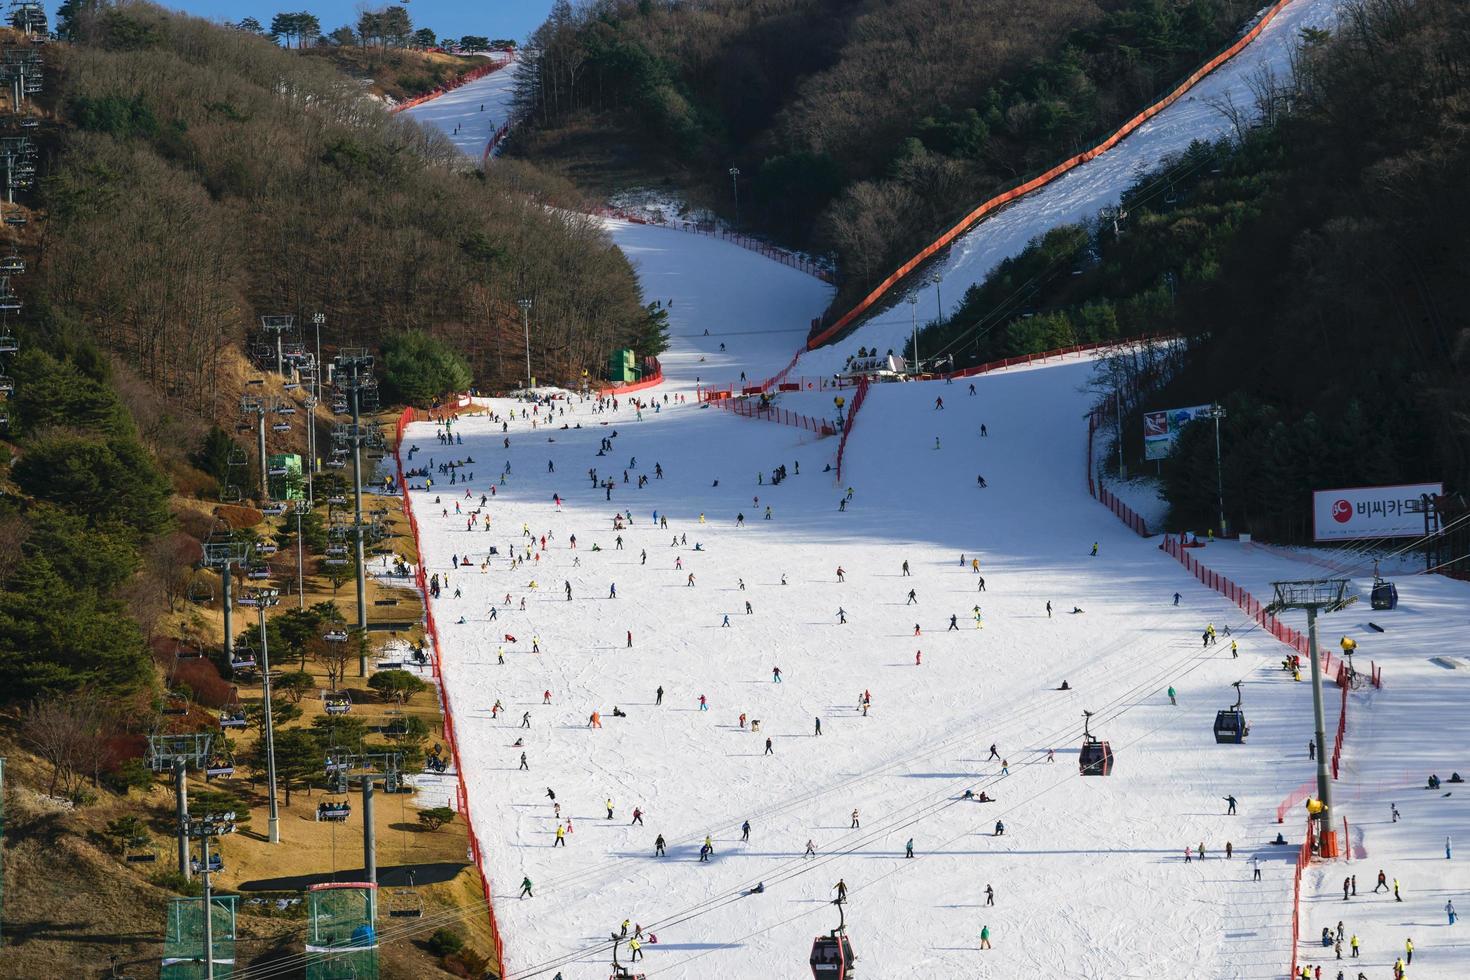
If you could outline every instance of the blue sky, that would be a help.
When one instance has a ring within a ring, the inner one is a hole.
[[[416,27],[428,26],[441,36],[458,37],[466,34],[513,38],[520,41],[545,20],[553,0],[496,0],[490,3],[461,0],[410,0],[405,4]],[[364,3],[360,0],[160,0],[163,6],[182,10],[205,18],[235,22],[247,16],[253,16],[267,27],[274,14],[285,11],[309,11],[319,18],[325,32],[345,24],[356,24],[358,8],[365,6],[375,9],[389,3]]]

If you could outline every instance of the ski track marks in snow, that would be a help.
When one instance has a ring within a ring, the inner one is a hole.
[[[474,456],[474,502],[509,460],[513,469],[488,508],[493,531],[467,531],[452,511],[458,484],[415,494],[429,571],[450,572],[450,588],[436,606],[469,787],[496,894],[512,977],[595,942],[625,917],[646,924],[698,913],[663,928],[646,965],[669,976],[800,976],[811,937],[834,926],[828,891],[839,876],[853,888],[848,921],[864,967],[878,975],[1014,977],[1034,962],[1067,976],[1132,976],[1186,964],[1215,964],[1218,976],[1276,976],[1288,950],[1290,863],[1281,849],[1262,850],[1268,880],[1252,888],[1245,860],[1272,835],[1283,779],[1273,769],[1306,735],[1285,701],[1294,690],[1271,674],[1274,642],[1247,633],[1242,660],[1196,645],[1205,620],[1245,628],[1243,617],[1095,506],[1080,483],[1087,363],[979,379],[973,400],[949,385],[946,411],[932,410],[932,386],[879,386],[851,443],[853,502],[843,514],[825,465],[834,443],[798,445],[800,432],[686,405],[635,416],[571,405],[578,431],[510,424],[511,449],[485,417],[461,420],[462,449],[435,446],[432,424],[411,427],[416,459]],[[1082,707],[1093,709],[1120,762],[1107,780],[1075,775]],[[1250,746],[1214,746],[1209,725],[1242,676],[1255,727]],[[557,534],[542,558],[510,572],[506,554],[525,524]],[[1213,852],[1232,839],[1237,859],[1183,865],[1183,846],[1204,839]],[[575,826],[566,848],[552,848],[551,785]],[[803,471],[776,487],[756,485],[754,472],[801,459]],[[502,551],[488,573],[450,569],[451,552],[480,561],[490,543]],[[661,462],[667,475],[640,491],[620,478],[632,456],[631,481]],[[584,474],[590,464],[618,480],[610,505]],[[609,524],[613,509],[634,511],[620,552]],[[960,552],[981,557],[987,592],[958,560]],[[715,860],[700,866],[694,853],[706,832],[715,837]],[[568,976],[605,960],[605,953],[572,956]],[[994,805],[958,801],[967,786],[999,797]],[[1008,776],[985,757],[993,740],[1012,765]],[[493,653],[507,631],[519,637],[500,668]],[[488,603],[510,591],[515,602],[488,623]],[[536,900],[514,898],[523,873],[537,882]],[[996,950],[977,953],[980,925],[991,925]],[[738,730],[739,712],[764,722],[760,736]],[[1223,817],[1225,794],[1240,798],[1243,817]],[[973,488],[976,460],[984,460],[990,490]],[[669,858],[651,859],[656,833],[669,839]],[[617,430],[611,455],[596,457],[598,439]],[[870,718],[855,709],[862,689],[874,693]],[[984,883],[996,885],[998,908],[983,909]],[[522,733],[533,771],[516,772]],[[645,810],[645,828],[626,826],[633,805]],[[487,708],[498,697],[508,712],[492,724]],[[726,898],[764,880],[765,895]],[[650,527],[653,509],[670,519],[668,532]],[[1182,706],[1169,708],[1162,690],[1179,687]],[[742,820],[753,822],[752,843],[738,842]],[[976,631],[970,609],[979,602],[986,625]],[[862,829],[848,828],[851,808],[861,808]],[[1176,610],[1169,598],[1177,588],[1191,598]],[[821,857],[800,858],[809,837]],[[1240,922],[1252,902],[1266,913]],[[605,728],[584,727],[595,708]],[[911,835],[919,857],[901,857]]]

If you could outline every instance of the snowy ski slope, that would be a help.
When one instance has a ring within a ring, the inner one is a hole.
[[[480,159],[492,134],[511,117],[516,65],[511,65],[468,83],[439,97],[404,110],[403,114],[421,124],[438,128],[464,153],[475,161]]]
[[[925,287],[918,308],[920,326],[933,321],[940,309],[952,313],[961,303],[968,287],[982,282],[1001,260],[1020,252],[1033,239],[1058,226],[1095,218],[1100,209],[1117,204],[1127,186],[1170,156],[1181,153],[1195,140],[1210,141],[1230,133],[1231,123],[1218,107],[1228,103],[1245,111],[1246,119],[1254,116],[1251,84],[1267,72],[1283,78],[1288,72],[1291,54],[1303,27],[1331,28],[1346,0],[1295,0],[1240,54],[1199,83],[1190,94],[1160,113],[1113,149],[985,220],[959,239],[930,271],[944,276],[938,297]],[[899,350],[911,332],[912,320],[907,304],[897,302],[901,294],[895,291],[887,307],[842,340],[803,357],[803,370],[812,375],[840,370],[846,357],[860,346]]]
[[[1292,850],[1267,843],[1278,830],[1299,842],[1300,819],[1275,824],[1275,804],[1313,772],[1302,748],[1310,736],[1310,697],[1274,667],[1285,650],[1089,499],[1081,487],[1085,363],[979,378],[974,398],[964,385],[895,385],[876,388],[850,444],[852,503],[843,512],[825,465],[833,442],[683,404],[643,416],[576,403],[551,427],[464,418],[452,458],[474,457],[471,501],[441,477],[433,493],[415,491],[425,563],[449,582],[435,606],[471,796],[513,976],[594,976],[607,960],[597,941],[627,917],[660,935],[646,953],[650,976],[801,976],[810,936],[833,925],[828,891],[840,876],[852,889],[847,918],[867,976],[1148,976],[1180,970],[1217,977],[1279,977],[1289,952]],[[1418,926],[1416,976],[1462,976],[1453,946],[1428,923],[1457,882],[1416,851],[1446,823],[1405,836],[1395,873],[1416,887],[1414,906],[1352,906],[1378,967],[1404,912]],[[1421,704],[1393,685],[1400,665],[1389,657],[1389,691],[1356,697],[1348,769],[1385,766],[1365,746],[1385,725],[1370,703],[1397,697],[1405,711],[1457,733],[1438,748],[1402,734],[1446,778],[1467,728],[1443,689]],[[1358,829],[1356,871],[1367,881],[1380,846],[1390,855],[1400,828],[1348,807],[1378,790],[1341,784],[1342,807]],[[1315,575],[1322,569],[1216,545],[1204,555],[1262,594],[1264,579]],[[1434,581],[1413,646],[1447,650],[1465,586]],[[1075,758],[1083,708],[1093,709],[1119,757],[1113,777],[1080,778]],[[1209,724],[1240,678],[1253,731],[1246,746],[1215,746]],[[1204,622],[1235,628],[1242,657],[1198,644]],[[446,459],[430,423],[409,429],[418,462]],[[510,463],[486,511],[492,530],[466,530],[464,515]],[[513,571],[506,556],[526,542],[521,525],[555,536]],[[803,461],[802,472],[776,487],[756,483],[756,470]],[[1396,795],[1420,777],[1418,761],[1396,755]],[[550,786],[574,830],[557,848]],[[617,480],[611,502],[585,476],[587,466]],[[1400,806],[1416,816],[1436,813],[1423,793]],[[1209,860],[1185,865],[1183,847],[1204,841]],[[1308,878],[1329,893],[1340,877],[1332,866]],[[965,788],[997,796],[995,805],[961,800]],[[709,833],[715,860],[700,865],[695,851]],[[611,530],[613,510],[633,512],[631,528]],[[989,924],[996,949],[977,951],[980,926]],[[978,555],[987,588],[958,560]],[[740,713],[763,722],[760,735],[739,729]],[[1463,803],[1446,801],[1439,813],[1464,821]],[[651,857],[655,834],[668,838],[668,857]],[[522,875],[535,882],[535,898],[516,897]],[[855,708],[861,691],[873,693],[869,717]],[[1225,816],[1224,795],[1237,796],[1240,815]],[[1249,859],[1262,862],[1263,882],[1251,883]],[[984,908],[984,885],[996,887],[997,907]],[[992,741],[1011,767],[986,759]]]
[[[864,977],[1279,977],[1289,961],[1292,849],[1269,845],[1278,829],[1297,844],[1302,820],[1275,824],[1275,805],[1313,773],[1303,751],[1311,730],[1309,692],[1274,669],[1285,650],[1086,496],[1082,473],[1088,364],[1075,363],[977,378],[974,399],[964,383],[876,387],[848,446],[853,501],[843,513],[826,465],[836,441],[689,405],[595,413],[590,402],[567,405],[569,430],[464,418],[462,447],[437,447],[432,424],[409,428],[415,464],[472,456],[471,500],[437,473],[434,492],[414,491],[426,566],[450,580],[435,607],[472,802],[513,977],[605,977],[607,934],[627,917],[659,935],[640,967],[654,977],[802,977],[811,937],[836,925],[830,889],[840,876],[850,887],[849,925]],[[1428,771],[1470,773],[1463,674],[1430,665],[1426,657],[1456,651],[1470,589],[1451,581],[1404,581],[1405,609],[1376,617],[1390,632],[1368,634],[1361,606],[1333,625],[1387,662],[1385,691],[1354,695],[1339,809],[1353,821],[1354,863],[1313,869],[1304,882],[1304,939],[1342,917],[1365,945],[1351,971],[1384,978],[1407,935],[1418,947],[1411,977],[1465,977],[1470,950],[1445,924],[1444,901],[1470,908],[1466,877],[1443,857],[1443,835],[1470,840],[1464,793],[1444,799],[1414,788]],[[608,229],[636,266],[647,300],[673,300],[664,392],[691,393],[698,379],[764,378],[784,366],[831,293],[810,277],[714,239],[612,220]],[[1093,172],[1189,107],[1201,129],[1221,124],[1203,88],[1104,158],[1070,176],[1069,204],[1039,194],[980,226],[952,255],[945,300],[1039,232],[1114,200],[1136,164]],[[1199,557],[1264,596],[1270,580],[1325,574],[1314,565],[1218,542]],[[1244,57],[1203,84],[1235,76],[1237,102],[1268,41],[1284,47],[1299,25],[1322,25],[1337,3],[1299,0]],[[1119,762],[1106,780],[1076,775],[1081,709],[1094,709]],[[833,371],[855,345],[896,346],[906,327],[875,323],[800,362],[798,373]],[[1208,727],[1240,678],[1253,731],[1246,746],[1215,746]],[[1365,894],[1379,865],[1404,883],[1406,902],[1339,896],[1342,874],[1357,873]],[[1208,621],[1236,629],[1242,657],[1198,644]],[[464,516],[511,465],[484,512],[492,529],[466,531]],[[511,570],[524,525],[555,537]],[[574,830],[557,848],[550,786]],[[801,461],[801,474],[771,488],[769,469]],[[1184,864],[1183,847],[1204,841],[1209,860]],[[613,509],[634,515],[617,550]],[[609,502],[584,471],[618,480]],[[958,560],[978,555],[988,590]],[[961,800],[966,787],[998,797],[993,805]],[[739,713],[763,721],[760,735],[739,729]],[[715,858],[700,865],[696,850],[709,833]],[[995,950],[977,950],[980,926],[989,925]],[[533,879],[536,898],[517,899],[521,876]],[[861,690],[874,698],[867,718],[855,708]],[[1264,881],[1250,882],[1249,858],[1260,859]],[[1388,822],[1388,801],[1397,802],[1407,822]],[[1225,816],[1225,794],[1239,799],[1239,816]],[[986,759],[992,741],[1011,767]],[[518,771],[521,737],[531,772]],[[670,854],[651,857],[661,832]]]

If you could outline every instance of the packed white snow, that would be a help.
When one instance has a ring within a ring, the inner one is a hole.
[[[1299,814],[1278,827],[1274,807],[1313,772],[1303,752],[1311,730],[1308,690],[1276,669],[1285,649],[1087,497],[1083,480],[1087,363],[979,378],[975,397],[959,384],[875,387],[849,442],[851,502],[824,470],[835,441],[686,404],[601,412],[575,401],[549,425],[464,417],[453,449],[436,445],[433,424],[412,426],[413,466],[464,459],[470,497],[436,470],[433,491],[414,491],[428,570],[448,578],[435,608],[478,834],[485,847],[512,976],[587,975],[608,958],[598,941],[627,917],[660,939],[645,949],[649,971],[689,977],[800,976],[811,937],[836,925],[830,890],[841,877],[851,889],[847,920],[867,976],[1147,976],[1189,966],[1211,976],[1279,977],[1288,959],[1292,849],[1268,844],[1278,830],[1300,842]],[[1110,778],[1082,778],[1076,769],[1082,709],[1093,710],[1119,761]],[[1210,726],[1239,678],[1253,729],[1246,746],[1215,745]],[[556,847],[552,788],[573,831]],[[1199,640],[1206,622],[1237,631],[1211,648]],[[494,481],[493,496],[471,531],[465,521]],[[994,805],[962,800],[966,788],[998,797]],[[706,833],[716,849],[707,865],[696,858]],[[978,932],[988,924],[995,950],[978,951]],[[770,470],[785,463],[791,475],[773,488]],[[532,879],[535,898],[517,898],[522,876]],[[631,513],[631,526],[614,531],[613,513]],[[1206,863],[1182,859],[1203,841]],[[592,489],[589,467],[614,490]],[[658,833],[670,853],[653,858]]]
[[[421,124],[438,128],[463,152],[474,161],[479,161],[484,154],[491,136],[504,124],[512,120],[515,75],[517,68],[513,60],[509,65],[428,101],[404,110],[403,115]]]
[[[1291,958],[1292,870],[1305,819],[1299,807],[1277,825],[1277,804],[1312,775],[1310,688],[1278,669],[1287,650],[1086,495],[1089,363],[1071,362],[961,382],[875,386],[852,431],[843,484],[826,471],[837,440],[696,405],[695,384],[764,379],[787,365],[831,291],[812,278],[721,241],[614,220],[608,230],[634,263],[647,301],[669,306],[673,347],[663,358],[667,383],[604,411],[574,399],[552,420],[466,415],[453,429],[463,444],[440,445],[430,422],[409,428],[410,467],[432,465],[433,490],[412,490],[426,568],[444,581],[435,607],[445,677],[512,978],[608,974],[608,936],[625,918],[658,936],[637,968],[653,977],[804,977],[811,938],[837,926],[833,885],[847,882],[846,918],[863,977],[1282,977]],[[1442,907],[1467,889],[1442,839],[1467,837],[1465,794],[1417,790],[1429,772],[1467,771],[1466,663],[1446,669],[1428,658],[1457,655],[1470,587],[1424,577],[1401,581],[1402,609],[1372,615],[1360,605],[1330,623],[1385,666],[1385,689],[1353,693],[1338,809],[1352,824],[1352,863],[1314,865],[1304,880],[1303,959],[1336,976],[1332,951],[1307,942],[1341,918],[1364,952],[1347,970],[1384,978],[1412,936],[1412,977],[1463,977],[1470,953]],[[945,302],[1037,234],[1115,200],[1136,169],[1225,124],[1208,102],[1284,57],[1299,26],[1323,26],[1338,2],[1297,0],[1252,49],[1112,153],[984,224],[953,252]],[[1331,574],[1313,559],[1218,541],[1195,555],[1268,599],[1270,580]],[[797,364],[794,375],[833,372],[856,345],[897,346],[906,330],[876,323]],[[1084,708],[1117,756],[1111,777],[1080,777],[1076,765]],[[1216,745],[1210,727],[1240,679],[1252,731],[1245,745]],[[828,392],[780,396],[793,412],[830,413]],[[1378,866],[1401,881],[1404,902],[1370,894]],[[477,410],[503,417],[525,404],[493,399]],[[1341,877],[1357,873],[1360,895],[1341,902]],[[1205,624],[1234,632],[1203,646]],[[465,460],[452,485],[437,464]],[[1340,702],[1328,688],[1329,742]],[[977,948],[985,925],[995,949]],[[706,834],[715,853],[697,860]]]

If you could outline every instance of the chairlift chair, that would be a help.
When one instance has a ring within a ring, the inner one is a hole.
[[[232,670],[239,671],[254,670],[259,666],[253,648],[245,647],[236,647],[232,653],[230,664]]]
[[[268,566],[262,563],[260,564],[253,564],[247,567],[246,578],[252,580],[262,580],[269,579],[271,574]]]
[[[271,427],[272,431],[279,432],[289,432],[292,428],[291,423],[283,420],[272,423]]]
[[[226,462],[228,467],[242,467],[248,465],[248,456],[244,449],[240,448],[233,448],[228,451]]]
[[[840,925],[826,935],[816,937],[813,941],[809,962],[814,980],[847,980],[855,975],[855,959],[850,940],[845,931],[845,918],[842,914],[843,903],[839,900],[833,903],[839,908]]]
[[[6,216],[4,220],[7,225],[18,227],[24,226],[28,224],[28,218],[24,213],[10,215]]]
[[[421,918],[424,911],[424,903],[416,888],[414,871],[410,870],[408,874],[408,883],[406,887],[388,889],[384,895],[388,918]]]
[[[18,352],[18,342],[16,337],[12,335],[0,335],[0,354],[11,354]]]
[[[283,465],[270,465],[267,471],[269,476],[274,477],[282,477],[287,475],[288,469]]]
[[[1110,775],[1114,760],[1112,751],[1108,742],[1099,740],[1090,733],[1090,722],[1093,712],[1084,710],[1084,740],[1079,753],[1079,767],[1081,775],[1105,776]]]
[[[285,502],[273,501],[266,504],[261,508],[261,512],[268,516],[283,516],[286,512],[287,508]]]
[[[239,503],[243,498],[243,494],[241,489],[238,485],[228,484],[222,488],[221,495],[221,501],[228,503]]]
[[[0,257],[0,272],[8,275],[23,274],[26,270],[26,262],[17,252],[13,252],[9,255],[4,257]]]
[[[227,758],[212,759],[206,764],[205,771],[207,777],[214,778],[224,778],[233,776],[235,769],[233,761]]]
[[[1213,728],[1216,742],[1220,744],[1242,744],[1250,730],[1241,707],[1241,682],[1237,681],[1232,685],[1237,691],[1236,703],[1230,708],[1218,711]]]
[[[328,692],[323,695],[324,712],[329,715],[337,715],[350,713],[352,703],[349,695],[344,692]]]
[[[267,556],[275,555],[279,550],[277,545],[272,542],[262,542],[254,546],[256,554]]]
[[[222,708],[219,722],[221,729],[242,728],[246,726],[246,716],[244,708],[239,699],[237,688],[232,688],[230,699]]]
[[[277,414],[290,416],[296,414],[296,408],[293,404],[287,403],[283,403],[276,408]],[[289,385],[288,387],[292,388],[299,387],[299,385]]]
[[[190,578],[187,593],[187,597],[190,602],[202,605],[212,602],[214,597],[213,587],[207,578],[195,575]]]
[[[349,635],[345,629],[338,628],[334,628],[326,631],[323,635],[323,639],[328,642],[339,643],[343,643],[347,642]]]
[[[7,376],[0,376],[0,394],[8,395],[13,394],[15,387],[14,379]]]

